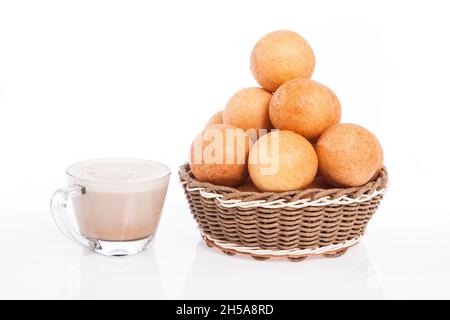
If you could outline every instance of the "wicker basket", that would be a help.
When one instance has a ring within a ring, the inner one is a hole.
[[[384,167],[377,178],[363,186],[343,189],[310,189],[278,193],[268,192],[242,192],[233,188],[214,185],[196,180],[190,171],[189,164],[180,167],[179,175],[192,213],[200,228],[203,238],[208,246],[220,248],[224,253],[231,255],[238,253],[247,254],[258,260],[263,260],[273,257],[283,257],[297,262],[309,256],[318,255],[333,257],[342,255],[351,246],[359,242],[365,231],[366,225],[376,210],[385,192],[387,183],[387,171]]]

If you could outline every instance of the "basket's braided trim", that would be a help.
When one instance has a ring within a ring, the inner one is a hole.
[[[284,199],[280,199],[272,201],[258,200],[244,202],[240,199],[235,199],[223,200],[224,196],[214,192],[208,192],[204,191],[204,188],[192,188],[186,187],[186,190],[190,192],[194,192],[198,191],[202,197],[209,199],[216,199],[221,206],[228,208],[238,207],[245,208],[249,208],[258,207],[270,209],[284,208],[288,207],[297,209],[312,206],[342,205],[354,203],[358,203],[367,201],[379,195],[383,195],[386,189],[375,190],[372,194],[363,194],[357,198],[351,198],[345,195],[338,198],[333,199],[329,196],[328,196],[314,200],[308,199],[302,199],[290,202],[288,202]]]
[[[249,247],[241,246],[223,241],[217,240],[213,238],[206,235],[203,235],[216,246],[222,249],[228,250],[232,250],[236,252],[258,256],[285,257],[298,257],[307,256],[320,255],[341,250],[347,248],[356,244],[361,240],[361,236],[336,244],[329,245],[311,249],[299,249],[277,250],[272,250],[262,249],[258,247]]]
[[[364,194],[371,194],[375,191],[386,188],[387,182],[387,172],[384,166],[377,179],[359,187],[323,189],[312,189],[298,190],[283,192],[242,192],[234,188],[230,187],[215,185],[206,182],[202,182],[195,179],[187,164],[180,167],[179,175],[182,183],[187,185],[188,188],[202,188],[204,192],[218,193],[222,195],[222,200],[237,199],[247,202],[262,200],[269,202],[274,201],[279,199],[283,199],[287,202],[294,202],[303,199],[310,199],[311,201],[326,197],[330,197],[331,200],[345,196],[352,198],[357,198]]]
[[[353,239],[358,238],[364,234],[366,226],[381,201],[387,182],[387,172],[384,167],[376,179],[360,187],[340,189],[310,189],[278,193],[270,192],[241,192],[237,189],[214,185],[196,180],[187,164],[180,168],[179,174],[190,209],[203,234],[216,240],[242,247],[257,247],[263,250],[279,250],[314,249],[326,246],[338,244]]]

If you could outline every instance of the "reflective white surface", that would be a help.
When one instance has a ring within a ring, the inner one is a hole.
[[[370,298],[382,298],[386,297],[375,270],[370,262],[363,246],[358,246],[349,254],[340,259],[310,259],[306,261],[296,263],[283,260],[264,262],[258,262],[247,258],[231,257],[224,261],[224,256],[200,243],[197,247],[195,258],[190,268],[187,279],[179,297],[186,299],[192,298],[199,299],[207,297],[213,298],[264,299],[269,298],[276,299],[355,298],[361,297]]]
[[[144,253],[128,257],[107,257],[96,254],[67,240],[59,233],[46,212],[36,213],[34,220],[22,221],[11,219],[9,225],[0,223],[0,239],[2,244],[2,259],[0,269],[0,298],[75,299],[230,299],[302,299],[325,298],[385,299],[390,298],[450,298],[450,280],[449,269],[450,255],[445,238],[436,224],[433,235],[428,239],[416,237],[413,230],[402,229],[403,234],[382,226],[390,221],[387,198],[385,203],[369,224],[369,230],[361,243],[350,249],[344,256],[336,258],[309,258],[300,262],[291,262],[287,260],[256,261],[246,257],[225,255],[217,250],[209,248],[202,241],[187,208],[183,203],[167,204],[155,246]],[[24,233],[18,237],[17,229]]]

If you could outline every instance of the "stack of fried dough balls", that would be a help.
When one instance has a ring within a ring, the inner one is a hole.
[[[228,100],[224,109],[213,114],[202,132],[196,137],[191,146],[189,161],[191,171],[197,180],[218,185],[234,187],[243,192],[281,192],[314,188],[318,189],[356,187],[361,186],[377,177],[383,166],[383,152],[377,137],[368,130],[356,124],[341,124],[341,104],[336,94],[328,86],[311,79],[316,63],[312,48],[304,38],[295,32],[283,30],[268,33],[257,42],[251,54],[250,66],[253,76],[260,87],[250,87],[239,90]]]

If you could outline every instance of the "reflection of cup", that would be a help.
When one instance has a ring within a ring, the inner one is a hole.
[[[60,295],[60,299],[164,299],[165,296],[158,265],[153,250],[146,251],[142,254],[124,258],[113,259],[99,255],[92,254],[92,251],[86,249],[82,255],[79,264],[70,264],[67,268],[64,286]]]
[[[158,225],[168,185],[170,172],[167,166],[153,161],[130,159],[100,159],[84,161],[74,164],[67,169],[68,186],[57,190],[53,196],[51,203],[51,211],[58,226],[63,233],[70,238],[102,254],[109,255],[126,255],[138,253],[151,245]],[[66,208],[71,199],[79,231],[77,231],[69,220]]]
[[[338,258],[311,257],[301,262],[292,262],[285,259],[272,259],[263,262],[239,256],[229,257],[216,250],[212,250],[202,243],[198,246],[196,256],[179,299],[322,299],[381,299],[386,297],[379,278],[366,253],[364,246],[360,244],[352,248],[344,255]]]

